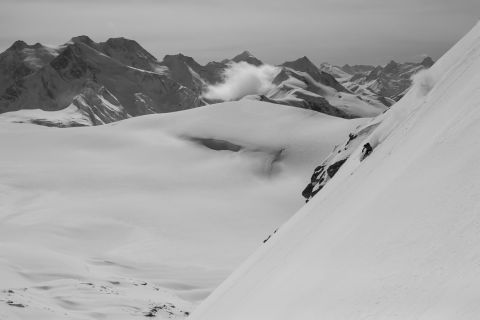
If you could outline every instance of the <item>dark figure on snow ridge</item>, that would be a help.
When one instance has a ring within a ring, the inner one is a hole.
[[[367,157],[373,150],[372,145],[371,147],[370,143],[366,143],[363,147],[362,151],[363,155],[363,158]]]

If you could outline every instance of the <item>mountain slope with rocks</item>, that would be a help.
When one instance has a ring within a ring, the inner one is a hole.
[[[35,109],[58,112],[67,108],[74,109],[85,120],[77,125],[87,124],[93,125],[106,123],[144,114],[174,111],[192,108],[203,104],[196,93],[165,75],[165,69],[158,61],[135,42],[121,38],[109,40],[103,43],[96,43],[86,36],[77,37],[55,50],[28,72],[23,72],[22,66],[28,62],[28,57],[24,57],[24,53],[30,46],[13,46],[0,55],[1,68],[9,65],[15,68],[9,76],[11,83],[6,82],[5,89],[0,98],[0,111],[4,112],[20,110]],[[7,61],[9,56],[17,57],[19,68]]]
[[[325,63],[321,64],[319,68],[324,71],[333,75],[339,83],[340,83],[351,92],[360,97],[365,101],[371,104],[375,104],[379,103],[387,107],[391,106],[407,93],[412,83],[412,78],[415,74],[432,66],[434,62],[430,57],[426,57],[420,62],[411,62],[399,63],[392,60],[384,66],[362,65],[345,65],[341,67]]]
[[[287,62],[280,66],[280,71],[273,81],[275,88],[263,96],[261,100],[300,107],[317,111],[331,115],[344,118],[370,117],[375,116],[386,110],[386,106],[380,103],[370,102],[364,101],[361,97],[354,94],[337,81],[332,75],[321,70],[316,66],[305,56],[296,60]]]
[[[364,74],[354,74],[352,78],[344,82],[344,85],[348,87],[351,91],[359,93],[363,91],[370,91],[381,96],[398,101],[405,93],[411,85],[411,80],[412,76],[422,70],[430,68],[434,63],[432,59],[427,57],[419,63],[398,63],[393,60],[383,67],[379,66],[376,67],[368,73]]]

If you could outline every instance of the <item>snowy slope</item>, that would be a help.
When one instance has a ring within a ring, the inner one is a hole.
[[[352,120],[339,119],[311,111],[252,101],[219,104],[177,113],[143,116],[99,127],[57,129],[27,124],[1,123],[0,128],[0,251],[0,319],[134,319],[154,314],[159,318],[183,318],[229,274],[255,248],[276,228],[290,217],[303,203],[298,192],[318,158],[324,158],[347,133],[366,122],[362,119]]]
[[[374,145],[373,154],[360,163],[360,148],[356,149],[337,174],[325,187],[201,305],[193,315],[193,320],[346,319],[477,319],[480,312],[480,196],[480,125],[480,24],[479,24],[429,70],[418,76],[412,90],[381,117],[382,123],[365,139]]]

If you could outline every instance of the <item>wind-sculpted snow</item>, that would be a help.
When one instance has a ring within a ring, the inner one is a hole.
[[[331,117],[317,112],[253,101],[243,101],[214,105],[176,113],[142,116],[103,126],[59,129],[26,124],[1,123],[0,128],[0,251],[0,319],[136,319],[148,316],[169,319],[185,317],[253,250],[276,228],[289,218],[303,203],[298,193],[316,160],[325,157],[335,145],[341,142],[345,134],[364,124],[365,119],[348,120]],[[56,115],[60,120],[66,115],[61,113]]]
[[[192,316],[194,320],[375,319],[477,319],[480,312],[479,298],[480,216],[480,147],[479,143],[480,125],[480,23],[442,57],[431,69],[431,74],[422,74],[411,91],[389,110],[370,124],[379,123],[371,133],[361,138],[345,162],[315,197],[284,225],[198,308]],[[373,146],[373,152],[362,160],[361,148],[367,142]]]

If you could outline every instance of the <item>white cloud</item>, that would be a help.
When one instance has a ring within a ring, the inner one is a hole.
[[[273,88],[272,82],[274,78],[279,72],[279,68],[269,65],[254,66],[245,62],[241,62],[237,63],[232,63],[224,72],[223,77],[224,81],[219,84],[209,86],[203,96],[208,99],[215,100],[221,100],[225,101],[236,100],[248,95],[259,94],[264,94]]]

